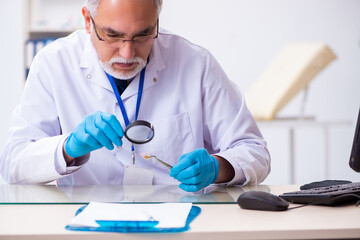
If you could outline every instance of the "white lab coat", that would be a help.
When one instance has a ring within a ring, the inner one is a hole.
[[[220,66],[208,51],[178,36],[162,30],[153,45],[146,70],[144,87],[138,119],[150,121],[155,128],[155,136],[151,142],[141,145],[135,145],[137,167],[149,169],[154,172],[153,184],[178,184],[179,182],[171,177],[167,168],[152,159],[146,160],[141,157],[141,153],[152,154],[172,165],[176,164],[181,155],[199,148],[206,148],[210,154],[215,154],[228,160],[235,169],[235,176],[228,184],[257,184],[264,180],[270,170],[270,158],[266,145],[256,124],[245,104],[244,97],[229,80]],[[66,138],[87,115],[100,111],[114,114],[125,129],[123,118],[110,84],[101,66],[89,35],[84,31],[77,31],[67,37],[57,40],[39,52],[32,64],[20,104],[15,110],[11,124],[9,138],[1,156],[0,167],[3,178],[10,183],[45,183],[57,179],[58,184],[122,184],[124,168],[132,165],[130,143],[123,137],[123,148],[116,148],[112,151],[102,148],[76,160],[74,166],[66,166],[62,151],[62,146]],[[139,78],[138,75],[121,95],[130,121],[134,120]]]

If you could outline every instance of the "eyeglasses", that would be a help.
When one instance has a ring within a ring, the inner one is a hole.
[[[126,39],[117,35],[114,34],[114,35],[107,33],[100,28],[97,28],[93,18],[90,15],[90,18],[94,26],[95,33],[99,41],[101,41],[107,44],[112,47],[118,46],[118,43],[121,41],[122,45],[126,42],[132,42],[135,46],[139,46],[144,45],[152,40],[157,38],[158,37],[159,29],[159,19],[157,19],[157,21],[156,25],[151,29],[151,33],[148,33],[140,34],[137,36],[132,37],[132,39]],[[156,26],[156,30],[155,29]]]

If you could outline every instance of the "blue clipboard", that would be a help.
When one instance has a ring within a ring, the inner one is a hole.
[[[85,231],[108,232],[131,233],[148,233],[165,232],[163,233],[170,232],[182,232],[186,231],[190,229],[189,224],[201,213],[201,208],[197,206],[192,206],[187,219],[185,227],[181,228],[157,228],[158,221],[140,221],[142,222],[136,221],[95,221],[101,226],[97,227],[76,227],[68,225],[65,227],[67,230],[78,231]],[[81,212],[85,209],[87,205],[85,205],[78,209],[75,216]]]

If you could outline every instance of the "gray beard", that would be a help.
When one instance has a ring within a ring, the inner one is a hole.
[[[145,61],[139,57],[136,57],[132,59],[128,60],[124,60],[123,58],[119,57],[117,58],[113,58],[108,62],[104,63],[100,61],[101,65],[106,73],[118,79],[127,80],[135,78],[138,73],[145,67],[146,63],[146,61]],[[120,73],[113,69],[112,64],[117,62],[122,63],[138,63],[137,67],[131,71],[126,73]]]

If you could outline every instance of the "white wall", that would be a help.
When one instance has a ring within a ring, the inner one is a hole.
[[[347,165],[352,141],[354,124],[360,101],[360,0],[354,0],[189,0],[165,0],[160,19],[161,26],[181,35],[193,42],[208,48],[218,60],[230,78],[246,92],[276,54],[286,44],[292,42],[323,42],[329,45],[339,58],[316,77],[311,84],[305,114],[313,116],[320,121],[351,121],[352,125],[331,128],[328,140],[330,152],[329,157],[329,176],[324,176],[324,135],[320,128],[299,128],[296,132],[296,184],[325,178],[359,180],[360,176],[349,169]],[[2,112],[0,120],[0,148],[5,144],[7,129],[12,109],[18,103],[23,84],[23,49],[24,37],[22,4],[24,0],[0,0],[2,4],[0,10],[0,29],[2,33],[0,48],[0,92],[0,108]],[[266,128],[261,126],[273,157],[273,170],[266,183],[271,184],[289,184],[289,138],[287,128]],[[301,98],[301,93],[280,112],[280,117],[299,114]],[[11,33],[4,37],[3,33]]]
[[[359,181],[360,175],[352,171],[347,164],[349,158],[354,130],[354,126],[360,103],[360,0],[225,0],[221,1],[213,0],[165,0],[160,22],[162,26],[182,35],[192,41],[208,48],[215,56],[221,64],[230,78],[245,92],[257,78],[284,45],[293,42],[324,42],[336,53],[337,59],[315,78],[310,85],[305,111],[306,115],[315,116],[318,121],[335,122],[351,122],[351,125],[330,127],[328,135],[328,156],[325,160],[325,136],[322,127],[300,127],[295,130],[295,183],[304,183],[327,178]],[[272,172],[265,183],[272,184],[282,184],[290,182],[289,170],[289,133],[287,128],[270,128],[266,125],[259,124],[268,143],[273,159]],[[300,112],[302,92],[280,112],[278,116],[297,116]],[[328,170],[329,174],[325,175],[325,161],[329,162]]]
[[[25,31],[23,27],[25,13],[23,7],[24,0],[13,0],[9,1],[5,0],[0,0],[1,7],[0,8],[0,30],[1,34],[0,41],[0,107],[1,114],[0,121],[0,149],[2,149],[7,139],[8,129],[9,123],[13,109],[18,103],[23,87],[25,71],[23,65],[23,53],[24,33]],[[0,183],[3,181],[0,175]]]

